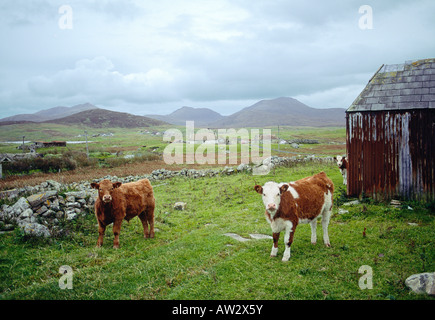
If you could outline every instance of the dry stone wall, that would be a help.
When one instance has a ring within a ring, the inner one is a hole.
[[[0,198],[8,198],[16,203],[11,205],[3,204],[0,208],[0,232],[9,231],[19,227],[27,235],[49,237],[62,231],[59,226],[63,220],[73,220],[80,216],[93,212],[93,206],[98,192],[90,187],[91,182],[97,182],[103,179],[125,183],[147,178],[152,182],[177,177],[193,178],[212,177],[220,175],[230,175],[243,172],[248,174],[259,167],[269,170],[276,166],[289,165],[307,161],[333,162],[332,158],[315,158],[314,156],[302,158],[298,157],[281,157],[273,156],[264,160],[260,165],[255,167],[247,164],[241,164],[236,167],[228,167],[198,170],[194,169],[183,169],[179,171],[174,171],[163,169],[154,170],[151,174],[122,177],[118,177],[109,175],[92,181],[84,181],[65,185],[52,180],[48,180],[36,186],[30,186],[0,193]]]

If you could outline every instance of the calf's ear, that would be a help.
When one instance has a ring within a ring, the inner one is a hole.
[[[97,183],[91,183],[91,187],[95,189],[99,189],[99,184]]]
[[[290,185],[285,184],[281,186],[280,189],[280,193],[282,194],[288,190],[289,186]]]
[[[263,193],[263,189],[262,186],[258,185],[254,185],[256,186],[254,188],[257,193],[261,194]]]
[[[113,184],[113,188],[117,188],[121,186],[123,184],[120,182],[116,182],[114,183]]]

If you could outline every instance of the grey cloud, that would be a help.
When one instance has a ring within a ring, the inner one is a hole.
[[[411,59],[430,58],[435,51],[435,43],[431,40],[435,30],[433,15],[435,4],[429,0],[378,1],[371,4],[374,16],[374,30],[361,30],[358,26],[360,1],[250,1],[246,0],[222,1],[86,1],[68,1],[74,11],[74,28],[65,32],[57,27],[58,8],[64,1],[9,1],[0,3],[0,42],[8,44],[0,51],[0,117],[11,115],[17,107],[38,106],[42,109],[50,106],[76,104],[88,101],[97,105],[124,108],[143,114],[159,105],[170,111],[187,104],[194,106],[218,106],[221,110],[246,106],[250,101],[281,96],[293,96],[314,107],[347,107],[353,100],[352,96],[364,85],[381,64],[400,63]]]

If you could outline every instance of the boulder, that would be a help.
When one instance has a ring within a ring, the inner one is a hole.
[[[43,206],[42,206],[38,209],[34,212],[38,215],[41,215],[45,213],[48,209],[44,204]]]
[[[38,223],[31,223],[25,222],[20,224],[20,228],[23,230],[24,234],[39,237],[50,237],[50,233],[49,229],[45,226]]]
[[[30,205],[26,198],[22,197],[11,207],[13,215],[17,217],[21,215],[21,213],[30,208]]]
[[[52,191],[48,191],[41,193],[32,195],[27,198],[27,200],[31,207],[35,208],[46,202],[47,200],[55,198],[58,194],[58,192],[54,190],[50,190]]]
[[[435,294],[435,272],[431,273],[426,273],[416,274],[412,275],[405,280],[405,284],[414,292],[418,294],[426,294],[434,296]]]
[[[293,143],[292,142],[291,147],[296,149],[300,147],[299,146],[297,143]]]
[[[242,163],[237,167],[237,171],[243,171],[248,169],[249,167],[249,165]]]
[[[185,210],[187,204],[184,202],[176,202],[174,205],[174,209],[179,210]]]
[[[29,208],[27,209],[21,213],[20,218],[23,219],[29,218],[32,217],[33,213],[33,210]]]

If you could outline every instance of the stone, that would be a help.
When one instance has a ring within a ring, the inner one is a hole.
[[[86,191],[78,191],[74,192],[67,192],[64,194],[68,197],[71,196],[75,198],[76,199],[85,199],[88,195]],[[73,202],[75,201],[70,201]]]
[[[174,209],[179,210],[185,210],[187,204],[184,202],[176,202],[174,205]]]
[[[13,214],[13,210],[11,206],[4,204],[1,209],[0,212],[0,220],[4,220],[9,219],[15,214]]]
[[[234,173],[235,172],[233,168],[227,168],[222,172],[224,172],[228,175],[230,175]]]
[[[242,163],[237,167],[237,171],[243,171],[248,169],[246,168],[250,167],[246,164]]]
[[[344,214],[349,213],[349,211],[341,208],[338,209],[338,214]]]
[[[426,294],[434,296],[435,294],[435,272],[431,273],[426,273],[416,274],[412,275],[405,280],[405,284],[414,292],[418,294]]]
[[[49,199],[51,199],[57,196],[58,194],[58,192],[53,190],[52,191],[48,191],[41,193],[32,195],[26,198],[31,207],[35,207],[34,208],[39,206]]]
[[[48,185],[55,189],[56,191],[60,191],[62,187],[62,184],[53,180],[48,180],[46,181]]]
[[[254,167],[252,171],[253,175],[265,175],[269,173],[273,167],[273,164],[265,165],[263,164],[257,167]]]
[[[75,212],[70,212],[72,213],[67,213],[67,215],[66,219],[69,220],[75,220],[73,219],[77,218],[77,213]]]
[[[69,202],[65,205],[69,208],[79,208],[81,207],[80,203],[76,202]]]
[[[33,210],[29,208],[27,209],[21,213],[20,218],[23,219],[30,218],[33,214]]]
[[[12,206],[12,211],[15,216],[18,217],[24,211],[30,208],[30,205],[26,198],[22,197]]]
[[[354,201],[347,202],[342,204],[342,206],[347,206],[356,205],[360,204],[360,201],[358,200],[352,200]]]
[[[293,148],[298,149],[299,147],[300,146],[296,143],[292,143],[291,146]]]
[[[44,214],[47,210],[48,212],[48,209],[44,204],[42,207],[37,210],[36,209],[36,213],[37,215],[41,215]]]
[[[62,219],[66,217],[67,216],[65,212],[61,211],[57,211],[56,214],[56,218],[58,219]]]
[[[73,203],[71,202],[75,202],[75,197],[71,195],[68,196],[67,195],[65,200],[67,203],[69,202]]]
[[[29,235],[39,237],[50,237],[50,233],[49,229],[45,226],[38,223],[29,223],[25,222],[25,223],[20,224],[20,227],[26,235]]]
[[[50,209],[49,209],[41,215],[45,218],[47,218],[54,217],[56,213],[56,212]]]

